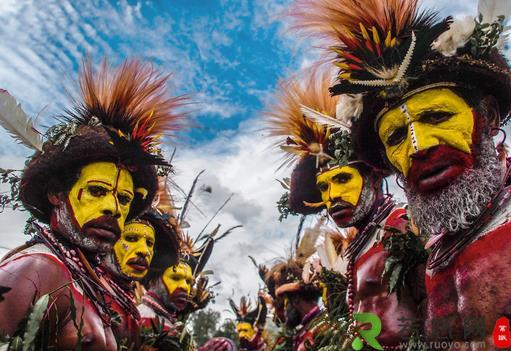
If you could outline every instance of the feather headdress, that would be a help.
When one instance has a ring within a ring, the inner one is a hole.
[[[27,128],[17,128],[26,135],[22,139],[25,144],[33,144],[37,150],[27,165],[23,174],[20,195],[24,205],[35,217],[47,223],[53,208],[47,197],[49,180],[79,169],[87,164],[103,161],[114,161],[127,167],[131,173],[138,195],[130,207],[129,218],[135,218],[150,206],[157,189],[156,165],[168,165],[157,146],[161,137],[169,136],[183,125],[184,114],[178,111],[186,101],[185,97],[170,97],[167,93],[168,76],[161,75],[149,65],[133,60],[127,60],[117,68],[111,68],[104,60],[97,71],[93,69],[90,60],[85,60],[79,76],[80,95],[75,100],[72,107],[62,115],[59,123],[50,127],[45,133],[45,140],[41,148],[38,141],[26,141],[35,139],[30,120],[26,121]],[[12,115],[22,117],[22,113],[17,109],[10,108]]]
[[[449,20],[439,22],[435,12],[419,12],[417,6],[418,0],[297,0],[290,13],[295,20],[294,27],[329,41],[331,51],[336,54],[335,64],[340,68],[339,77],[340,83],[331,90],[336,94],[347,93],[357,93],[405,84],[405,77],[412,62],[424,56],[430,49],[431,44],[448,26]]]
[[[256,308],[252,308],[250,300],[246,297],[242,295],[239,306],[231,299],[229,299],[230,306],[236,317],[237,322],[244,322],[249,323],[260,328],[264,327],[267,313],[267,309],[265,301],[263,297],[261,296],[258,297],[258,303]]]
[[[167,97],[167,83],[170,76],[161,74],[148,64],[144,64],[137,60],[127,60],[116,69],[112,69],[104,59],[98,70],[94,70],[90,60],[85,60],[79,78],[79,83],[81,94],[73,109],[67,111],[65,118],[68,122],[85,125],[90,125],[92,120],[96,120],[107,129],[112,138],[114,143],[121,147],[129,145],[130,152],[137,148],[148,154],[157,154],[160,138],[171,135],[183,127],[184,113],[178,112],[188,100],[187,96]]]
[[[328,119],[335,120],[337,98],[332,98],[328,92],[331,81],[331,76],[327,71],[319,72],[316,68],[281,83],[275,103],[269,109],[267,113],[267,129],[270,136],[279,138],[277,145],[286,153],[285,160],[282,166],[291,164],[298,159],[311,155],[319,158],[327,156],[324,152],[330,133],[330,129],[322,124],[317,122],[312,118],[318,116]],[[312,117],[307,119],[306,115]]]

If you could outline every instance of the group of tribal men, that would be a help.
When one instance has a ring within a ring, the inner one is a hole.
[[[241,350],[281,350],[488,350],[511,347],[509,321],[511,317],[510,228],[511,191],[504,129],[511,107],[511,69],[500,51],[505,29],[505,2],[482,1],[476,18],[442,19],[433,11],[419,11],[417,0],[295,0],[289,13],[297,30],[319,38],[328,51],[321,64],[282,83],[266,118],[267,132],[285,154],[285,165],[293,165],[287,191],[278,204],[283,217],[291,214],[314,215],[315,224],[305,230],[292,256],[257,268],[265,286],[253,311],[244,297],[238,307],[232,300]],[[33,217],[30,221],[32,240],[7,254],[0,263],[0,333],[11,349],[152,350],[188,350],[194,347],[184,325],[190,314],[206,305],[212,296],[202,272],[216,240],[206,235],[200,248],[182,233],[166,184],[171,168],[162,157],[158,140],[177,129],[183,118],[177,111],[186,100],[166,97],[166,78],[138,61],[129,60],[114,71],[104,64],[96,71],[86,61],[80,76],[81,100],[41,137],[26,119],[27,128],[9,129],[14,123],[1,123],[35,153],[27,163],[19,182],[19,199]],[[227,338],[216,338],[199,347],[200,351],[236,350],[235,344]],[[389,192],[386,178],[393,175],[403,190],[408,205],[400,205]],[[3,117],[8,106],[18,124],[24,119],[12,97],[2,90]],[[265,330],[267,310],[280,330],[272,341]],[[323,67],[325,61],[334,63],[335,71]]]

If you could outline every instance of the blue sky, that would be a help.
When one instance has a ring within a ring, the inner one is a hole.
[[[11,71],[6,87],[26,105],[28,113],[37,114],[43,106],[50,103],[43,113],[43,118],[59,111],[66,102],[62,95],[63,89],[73,87],[74,77],[83,55],[88,54],[97,62],[106,56],[115,65],[128,56],[137,56],[152,62],[164,72],[173,72],[174,92],[191,94],[195,103],[193,117],[197,123],[187,134],[186,144],[197,144],[216,137],[219,132],[235,131],[243,121],[254,116],[261,108],[265,99],[279,77],[299,67],[303,56],[294,48],[294,41],[285,38],[279,16],[286,1],[215,1],[211,0],[171,1],[55,1],[35,2],[6,0],[4,7],[0,37],[3,42],[0,57],[0,68]],[[36,77],[39,90],[36,98],[30,94]],[[53,79],[53,73],[68,79]],[[12,64],[13,56],[22,62]],[[43,94],[48,88],[53,94]],[[24,72],[24,65],[32,68]],[[56,96],[58,101],[50,101]]]
[[[191,234],[198,232],[230,194],[235,195],[221,214],[215,218],[210,228],[221,222],[224,228],[242,223],[242,228],[217,245],[208,267],[216,272],[212,281],[221,281],[215,309],[225,312],[228,297],[239,298],[242,293],[254,295],[261,284],[247,256],[252,255],[260,262],[270,263],[272,258],[287,254],[299,220],[294,217],[280,224],[275,204],[283,191],[275,179],[289,175],[289,169],[277,170],[279,156],[262,133],[262,110],[271,97],[277,81],[309,65],[317,54],[309,42],[300,40],[287,31],[280,15],[290,0],[182,0],[148,1],[0,0],[0,87],[13,94],[32,117],[38,115],[37,122],[42,126],[50,124],[52,115],[59,113],[68,103],[65,88],[73,92],[76,73],[84,54],[89,53],[95,62],[107,56],[112,63],[117,64],[127,57],[136,56],[152,62],[164,72],[173,72],[172,91],[178,94],[191,93],[194,101],[192,118],[196,124],[181,138],[172,142],[178,146],[175,162],[176,174],[173,180],[185,189],[189,188],[195,175],[202,169],[207,169],[198,184],[211,186],[212,193],[198,192],[194,197],[194,203],[201,211],[193,207],[188,216]],[[26,240],[22,234],[26,213],[7,211],[0,218],[0,254]],[[0,131],[0,167],[21,169],[28,151]],[[443,15],[460,15],[475,14],[477,0],[464,1],[424,0],[425,7],[441,10]],[[175,189],[178,202],[183,196]]]

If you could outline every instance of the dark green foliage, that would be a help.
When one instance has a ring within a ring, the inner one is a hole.
[[[238,339],[238,335],[236,331],[236,326],[235,324],[232,320],[228,319],[223,322],[223,323],[220,327],[215,333],[214,336],[217,337],[225,337],[230,339],[236,342],[237,344]]]
[[[157,318],[156,320],[151,320],[151,328],[142,328],[140,336],[141,338],[141,344],[144,346],[149,346],[160,350],[177,351],[183,351],[178,336],[174,336],[168,335],[168,332],[164,331],[164,323],[161,319]]]
[[[192,322],[194,340],[197,345],[201,345],[214,336],[217,329],[217,325],[220,318],[220,313],[211,309],[207,309],[205,310],[200,310],[195,313],[191,316],[191,324]]]
[[[323,268],[320,275],[320,281],[324,284],[327,289],[327,306],[329,313],[333,318],[342,317],[346,315],[348,308],[346,301],[347,286],[347,282],[346,277],[339,273],[334,271]]]
[[[319,350],[323,351],[338,350],[348,350],[352,339],[348,332],[349,323],[347,317],[348,307],[346,302],[347,284],[346,278],[341,274],[331,270],[323,269],[320,274],[320,280],[327,289],[327,312],[320,315],[314,320],[312,325],[315,330],[314,347],[309,350]]]
[[[297,213],[292,211],[289,206],[289,193],[290,192],[286,191],[277,202],[277,207],[279,214],[280,212],[279,220],[281,223],[283,219],[285,219],[290,215],[294,215],[292,216],[298,215]]]
[[[275,343],[272,349],[272,351],[292,351],[293,349],[293,342],[294,330],[288,328],[284,325],[282,325],[275,339]]]
[[[471,55],[477,58],[483,57],[489,53],[491,49],[497,45],[499,38],[504,28],[503,21],[504,23],[505,16],[498,16],[496,21],[492,23],[483,23],[482,20],[483,20],[482,15],[480,15],[475,22],[475,26],[474,31],[468,42],[467,46],[470,51]]]
[[[331,135],[329,139],[328,148],[328,154],[334,157],[334,159],[329,161],[330,166],[342,166],[347,164],[352,159],[353,155],[353,151],[351,137],[349,133],[345,131],[340,131]]]
[[[382,274],[382,279],[388,279],[389,285],[389,294],[396,292],[399,300],[400,296],[401,288],[405,286],[408,273],[414,274],[415,269],[418,265],[427,262],[428,254],[418,236],[409,231],[403,234],[398,229],[390,228],[388,230],[395,233],[382,240],[385,249],[390,255],[386,258],[384,270]]]
[[[16,174],[20,171],[9,169],[0,169],[0,183],[8,185],[10,191],[0,194],[0,213],[4,211],[6,207],[11,208],[14,210],[23,210],[23,206],[19,197],[20,187],[20,182],[21,178]]]

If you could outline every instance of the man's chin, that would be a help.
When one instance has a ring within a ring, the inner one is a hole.
[[[423,194],[434,193],[442,190],[458,180],[465,171],[473,166],[473,161],[472,156],[468,154],[445,145],[442,145],[430,151],[427,158],[413,160],[412,166],[407,180],[408,186],[415,192]]]
[[[331,217],[338,227],[344,227],[351,226],[353,219],[354,212],[352,208],[346,208],[341,210],[329,212],[330,217]]]
[[[113,248],[113,243],[102,241],[104,240],[98,240],[98,238],[82,236],[83,235],[78,235],[69,239],[81,249],[87,251],[94,253],[102,254],[111,252]]]

